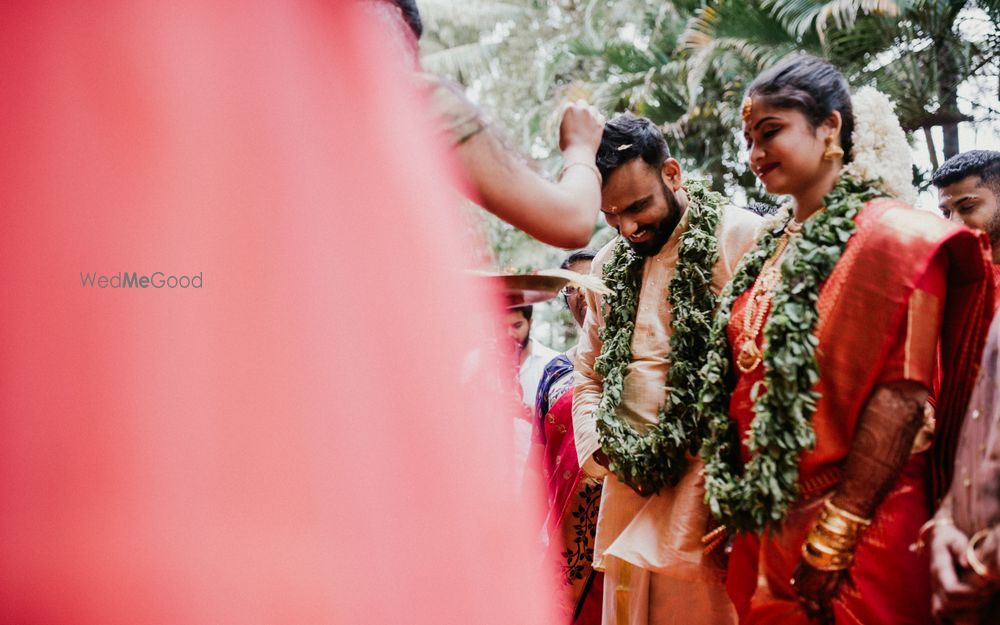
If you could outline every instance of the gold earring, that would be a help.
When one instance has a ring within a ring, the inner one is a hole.
[[[834,135],[831,134],[827,136],[825,140],[826,148],[823,154],[823,160],[833,161],[844,156],[844,150],[839,145],[834,143]]]

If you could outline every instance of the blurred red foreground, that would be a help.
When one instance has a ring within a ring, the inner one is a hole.
[[[510,420],[505,406],[482,398],[493,370],[459,386],[461,362],[477,344],[490,298],[461,276],[466,236],[444,191],[447,168],[397,59],[382,48],[384,37],[359,20],[352,2],[128,2],[6,3],[0,6],[0,538],[0,623],[311,623],[522,624],[545,620],[525,523],[510,485]],[[201,289],[83,287],[79,273],[204,275]]]

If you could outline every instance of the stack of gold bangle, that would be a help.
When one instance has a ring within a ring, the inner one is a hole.
[[[824,571],[837,571],[847,569],[852,563],[855,549],[862,531],[870,525],[871,521],[839,508],[827,498],[815,524],[802,547],[802,555],[805,562],[814,568]]]

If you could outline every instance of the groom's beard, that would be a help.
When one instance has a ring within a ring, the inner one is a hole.
[[[673,193],[662,180],[660,182],[663,196],[668,208],[667,215],[657,224],[645,227],[636,233],[646,230],[652,230],[653,234],[652,238],[642,243],[634,243],[626,238],[626,242],[637,255],[645,257],[656,255],[668,240],[677,226],[684,211]]]

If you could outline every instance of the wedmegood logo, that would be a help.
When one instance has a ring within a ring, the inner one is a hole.
[[[203,271],[193,275],[174,275],[158,271],[147,275],[136,272],[119,272],[111,275],[99,274],[95,272],[80,272],[81,285],[85,288],[109,288],[116,289],[125,288],[186,289],[191,288],[198,289],[203,288]]]

